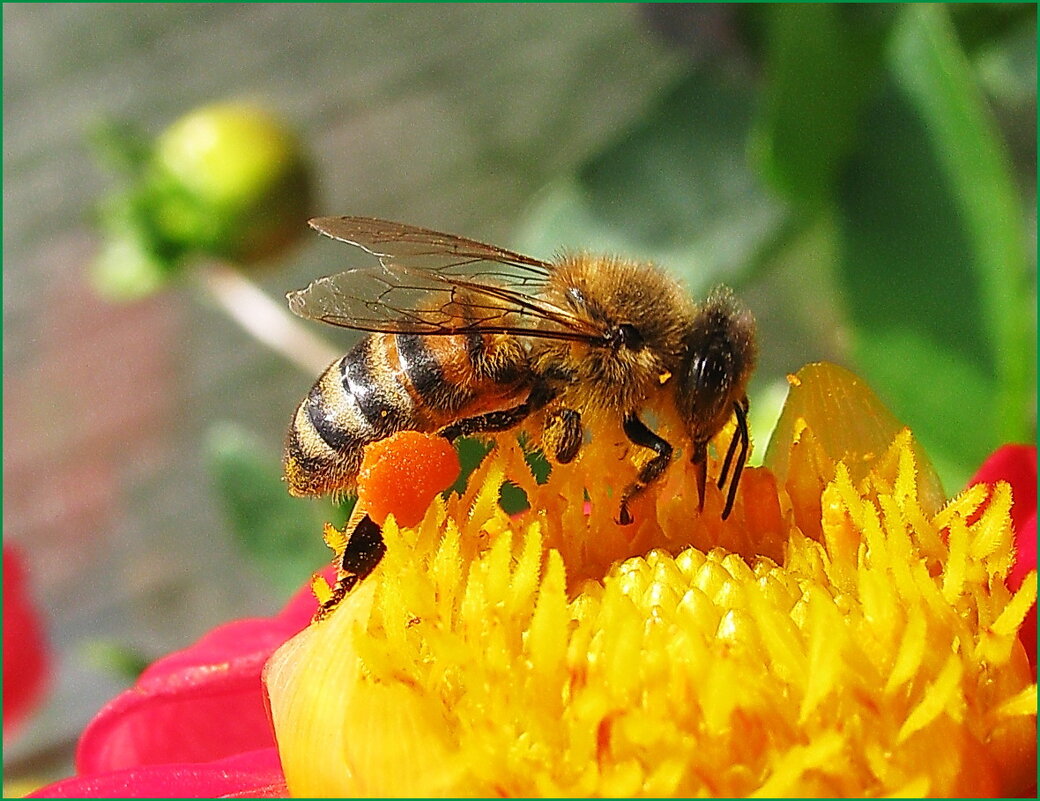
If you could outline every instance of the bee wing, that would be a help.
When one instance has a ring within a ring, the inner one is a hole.
[[[550,263],[501,248],[462,237],[395,222],[372,218],[343,216],[314,218],[309,221],[310,226],[324,235],[359,247],[377,257],[386,267],[391,263],[447,275],[464,274],[483,262],[495,263],[516,268],[524,274],[520,281],[524,286],[540,284],[547,277],[551,269]],[[516,274],[498,273],[504,279],[517,278]],[[495,275],[483,269],[481,275]]]
[[[393,222],[357,217],[332,217],[310,220],[311,227],[333,238],[359,247],[380,259],[378,266],[356,268],[316,280],[305,289],[287,293],[290,310],[299,316],[343,327],[367,331],[428,334],[456,334],[477,330],[556,339],[592,341],[604,338],[603,330],[537,297],[551,269],[550,263],[472,240]]]

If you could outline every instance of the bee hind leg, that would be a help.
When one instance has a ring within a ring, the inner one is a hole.
[[[316,619],[322,619],[334,609],[357,583],[366,577],[378,566],[386,551],[386,547],[380,527],[366,513],[352,531],[342,554],[337,579],[329,599],[321,604],[316,615]]]
[[[636,480],[626,488],[623,494],[617,522],[621,525],[627,525],[633,522],[628,506],[630,500],[638,495],[661,476],[671,461],[673,450],[672,445],[650,429],[633,413],[624,420],[623,428],[630,441],[637,445],[653,450],[657,454],[641,468]]]
[[[441,429],[439,433],[451,442],[459,437],[482,433],[491,433],[505,431],[517,426],[534,412],[543,408],[557,393],[546,385],[538,384],[532,390],[527,399],[516,407],[487,413],[459,420]]]
[[[528,404],[524,403],[516,407],[499,411],[492,412],[463,419],[442,428],[439,433],[450,441],[466,436],[482,433],[491,433],[505,431],[518,425],[531,414],[531,410]]]

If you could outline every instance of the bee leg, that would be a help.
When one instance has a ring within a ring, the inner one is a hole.
[[[358,580],[357,576],[351,575],[340,577],[333,588],[331,596],[324,602],[319,607],[314,617],[315,622],[321,620],[328,616],[342,601],[349,592],[356,585]]]
[[[441,429],[439,433],[450,441],[454,441],[458,437],[481,433],[488,433],[504,431],[517,426],[531,414],[545,406],[556,395],[556,391],[543,384],[537,384],[525,402],[513,408],[491,412],[460,420]]]
[[[628,438],[635,444],[652,450],[657,454],[642,467],[635,481],[623,492],[619,516],[617,522],[622,525],[628,525],[633,521],[628,509],[629,501],[642,492],[652,483],[660,477],[670,462],[674,450],[669,443],[649,429],[636,415],[632,414],[624,420],[623,427]]]
[[[343,551],[338,577],[330,598],[320,606],[316,618],[321,619],[337,606],[351,589],[374,570],[386,552],[386,546],[382,536],[381,528],[366,514],[362,518],[352,532]]]
[[[556,462],[560,464],[567,464],[575,458],[583,441],[583,431],[580,413],[575,410],[567,408],[561,408],[553,411],[547,417],[543,432],[543,448],[552,455]]]
[[[358,580],[363,579],[373,571],[378,565],[386,551],[386,546],[382,536],[381,528],[366,514],[356,526],[347,543],[341,559],[342,570],[357,576]]]
[[[742,436],[742,432],[738,430],[731,439],[717,481],[717,486],[720,490],[724,487],[738,443],[744,442],[746,437]],[[746,421],[747,401],[746,397],[740,401],[733,402],[734,411],[737,417],[738,423],[738,427],[746,427]],[[740,468],[734,468],[736,472]]]
[[[468,436],[475,434],[505,431],[518,425],[531,414],[529,404],[525,403],[509,409],[492,412],[460,420],[441,429],[439,433],[451,442],[459,437]]]

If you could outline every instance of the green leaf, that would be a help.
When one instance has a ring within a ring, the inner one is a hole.
[[[458,439],[455,443],[460,463],[460,473],[454,484],[446,492],[464,493],[471,474],[491,450],[492,445],[475,438],[465,437]]]
[[[770,197],[748,166],[746,141],[755,102],[753,87],[704,69],[690,74],[670,91],[647,117],[589,162],[574,176],[555,183],[544,191],[519,229],[520,244],[527,252],[549,254],[560,249],[591,249],[655,261],[685,278],[692,292],[700,292],[720,280],[728,280],[747,271],[786,231],[787,219],[783,207]]]
[[[763,7],[767,20],[766,30],[767,56],[763,109],[752,138],[752,152],[764,175],[776,189],[811,212],[824,206],[830,199],[838,171],[854,146],[862,110],[876,85],[882,66],[882,43],[892,15],[890,7],[848,7],[832,4],[781,4]]]
[[[948,5],[949,17],[956,31],[956,35],[965,51],[972,52],[986,45],[1003,38],[1026,25],[1033,30],[1035,42],[1036,16],[1036,3],[964,3]]]
[[[244,552],[274,585],[287,594],[299,589],[312,573],[330,563],[331,553],[322,540],[323,524],[328,521],[340,526],[349,516],[350,507],[339,508],[328,501],[290,497],[281,476],[279,454],[261,445],[257,438],[234,424],[220,424],[210,431],[207,446],[207,462],[215,481],[217,492],[234,537]]]
[[[130,682],[135,681],[146,668],[153,662],[155,658],[128,644],[106,639],[89,639],[81,645],[83,658],[99,670],[119,679]]]
[[[492,448],[494,444],[475,438],[465,437],[456,441],[456,446],[459,456],[461,468],[459,476],[451,488],[446,491],[462,494],[465,490],[472,473]],[[529,507],[526,493],[517,486],[508,483],[503,485],[500,495],[500,505],[509,514],[514,514]],[[551,466],[538,449],[530,449],[525,451],[525,459],[538,483],[544,483],[547,479]]]
[[[1035,370],[1035,343],[1030,346],[1023,216],[1011,184],[1009,167],[995,129],[985,113],[971,73],[940,5],[904,7],[893,33],[888,81],[865,117],[860,147],[842,178],[838,194],[839,274],[852,326],[852,348],[859,371],[924,443],[948,489],[956,489],[996,444],[1028,433],[1026,376]]]
[[[1009,157],[996,125],[987,109],[943,5],[919,5],[905,8],[895,32],[892,50],[893,71],[902,89],[911,99],[922,118],[968,238],[984,317],[986,338],[997,376],[997,438],[1005,440],[1033,438],[1028,416],[1036,380],[1035,324],[1031,321],[1036,292],[1025,245],[1024,213],[1013,181]]]

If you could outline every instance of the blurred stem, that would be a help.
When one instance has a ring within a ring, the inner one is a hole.
[[[202,287],[225,312],[253,337],[297,366],[304,372],[318,375],[343,353],[342,348],[337,348],[309,331],[282,305],[277,303],[237,270],[227,265],[213,264],[195,273]]]

